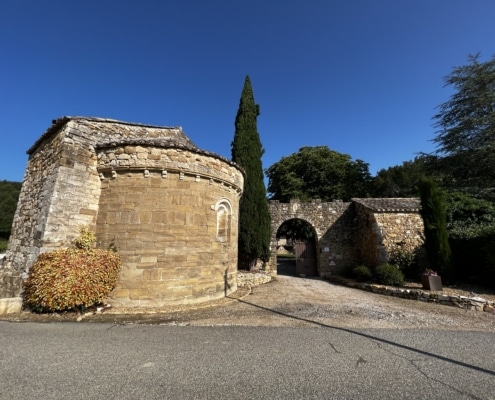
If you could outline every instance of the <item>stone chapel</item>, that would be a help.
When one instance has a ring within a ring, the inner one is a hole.
[[[160,127],[99,118],[63,117],[56,120],[28,151],[29,157],[7,253],[0,273],[4,279],[0,291],[0,298],[18,296],[22,290],[21,282],[40,253],[68,246],[78,234],[81,226],[89,226],[96,234],[99,248],[116,248],[124,263],[120,278],[110,300],[113,304],[125,307],[158,307],[165,304],[191,304],[225,296],[237,289],[237,263],[238,209],[244,181],[244,171],[229,160],[198,148],[179,127]]]

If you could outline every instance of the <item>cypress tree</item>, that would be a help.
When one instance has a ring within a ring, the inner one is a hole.
[[[428,178],[422,178],[419,183],[419,188],[421,200],[421,214],[424,223],[425,245],[426,250],[431,267],[437,270],[439,274],[445,277],[447,281],[453,279],[453,272],[451,269],[451,252],[446,225],[446,202],[442,193],[432,180]]]
[[[240,200],[239,219],[238,254],[238,268],[252,270],[256,265],[258,258],[266,262],[270,257],[271,223],[266,194],[261,158],[264,152],[257,129],[257,118],[260,112],[259,105],[255,104],[250,77],[246,76],[235,121],[235,135],[231,145],[232,155],[232,160],[245,170],[246,174],[243,194]]]

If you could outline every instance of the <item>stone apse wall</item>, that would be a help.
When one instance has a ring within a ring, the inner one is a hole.
[[[54,121],[52,125],[28,151],[29,157],[6,257],[0,268],[0,297],[15,297],[21,293],[21,285],[34,261],[40,253],[67,246],[77,236],[81,226],[86,225],[95,231],[100,248],[117,247],[123,262],[123,268],[117,287],[111,297],[112,303],[124,306],[157,306],[176,303],[187,304],[224,296],[236,290],[238,206],[244,183],[244,172],[233,163],[217,155],[198,149],[179,128],[157,127],[96,118],[64,117]]]
[[[158,306],[178,303],[182,304],[195,303],[224,296],[237,290],[237,270],[238,206],[244,177],[236,167],[218,159],[188,151],[174,149],[125,145],[98,149],[98,169],[101,175],[102,185],[96,224],[96,235],[100,241],[99,246],[105,248],[115,245],[125,263],[116,288],[111,295],[111,303],[123,306]]]
[[[419,212],[419,199],[400,198],[400,199],[354,199],[350,202],[335,201],[331,202],[323,202],[316,200],[306,203],[293,200],[289,203],[281,203],[277,201],[270,201],[269,205],[272,222],[271,257],[268,266],[269,271],[276,271],[277,244],[276,235],[277,231],[284,222],[293,219],[300,219],[310,224],[316,234],[317,270],[318,276],[325,277],[345,266],[362,264],[370,266],[375,266],[388,261],[391,253],[398,245],[407,251],[415,251],[423,245],[423,224]]]

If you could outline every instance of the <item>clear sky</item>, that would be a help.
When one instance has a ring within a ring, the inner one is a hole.
[[[431,140],[435,135],[432,119],[438,105],[448,99],[452,90],[444,87],[443,78],[456,66],[466,64],[468,54],[480,53],[483,62],[495,54],[495,0],[248,0],[83,0],[0,0],[0,180],[22,181],[27,160],[26,151],[51,124],[52,120],[62,116],[93,116],[161,126],[180,126],[199,147],[230,159],[235,117],[245,76],[250,75],[256,101],[261,107],[258,128],[265,153],[262,164],[265,168],[305,146],[325,145],[336,151],[367,162],[372,173],[413,159],[418,152],[431,152],[434,148]]]

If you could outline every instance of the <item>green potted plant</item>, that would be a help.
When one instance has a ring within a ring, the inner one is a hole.
[[[421,275],[421,281],[423,288],[423,289],[435,291],[439,291],[443,290],[442,286],[442,282],[441,278],[436,271],[429,269],[425,269]]]

